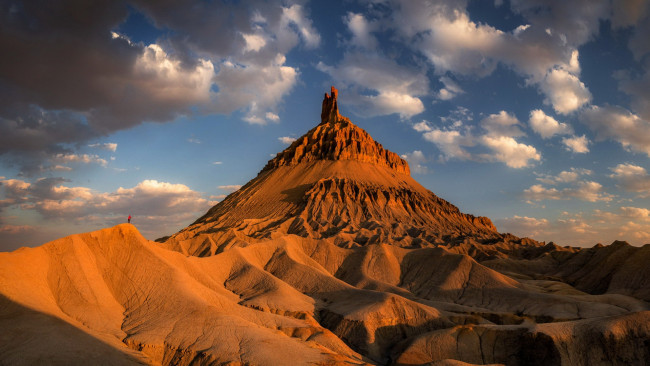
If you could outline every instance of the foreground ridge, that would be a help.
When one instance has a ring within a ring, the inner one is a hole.
[[[143,238],[133,225],[124,224],[108,229],[62,238],[37,248],[26,248],[10,253],[0,253],[0,357],[3,365],[49,363],[53,364],[156,365],[218,365],[229,364],[272,365],[381,365],[460,364],[553,365],[646,365],[649,358],[650,320],[650,269],[645,265],[650,258],[650,245],[639,249],[621,242],[582,250],[546,246],[546,251],[522,260],[511,258],[481,261],[440,248],[405,248],[381,244],[344,249],[329,241],[289,235],[243,247],[239,246],[205,258],[189,257]]]

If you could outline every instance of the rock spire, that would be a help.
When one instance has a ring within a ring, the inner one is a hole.
[[[332,85],[330,94],[325,93],[324,98],[322,103],[321,124],[337,122],[342,116],[339,114],[337,102],[338,90]]]

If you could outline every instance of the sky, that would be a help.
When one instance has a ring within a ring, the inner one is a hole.
[[[0,251],[39,245],[63,236],[99,229],[125,222],[128,215],[144,236],[153,239],[177,232],[257,174],[272,156],[319,123],[321,100],[332,84],[339,89],[339,110],[380,143],[408,160],[414,179],[464,212],[491,218],[499,230],[556,244],[588,247],[623,239],[634,245],[650,244],[650,4],[643,0],[469,0],[249,1],[35,0],[25,1],[1,0],[0,11]]]

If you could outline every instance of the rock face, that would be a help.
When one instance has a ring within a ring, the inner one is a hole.
[[[586,249],[563,247],[498,233],[489,220],[461,213],[457,208],[422,187],[408,175],[408,165],[338,113],[335,89],[324,99],[321,123],[275,158],[249,183],[217,205],[193,224],[162,243],[147,240],[130,224],[59,239],[37,248],[23,248],[11,253],[0,253],[0,365],[37,364],[265,365],[649,365],[650,357],[650,244],[640,248],[621,242]]]
[[[268,162],[256,178],[215,206],[192,225],[168,239],[166,243],[169,247],[195,255],[210,255],[229,247],[290,234],[319,239],[332,239],[337,245],[348,247],[379,243],[388,243],[402,247],[458,244],[468,237],[478,240],[502,238],[489,219],[461,213],[458,208],[427,190],[410,177],[408,163],[372,139],[368,133],[339,114],[336,89],[332,88],[331,94],[325,94],[320,124],[298,139]]]

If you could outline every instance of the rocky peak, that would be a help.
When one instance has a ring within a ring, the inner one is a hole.
[[[330,94],[325,93],[324,98],[322,105],[321,124],[328,123],[334,123],[338,121],[342,116],[339,114],[337,102],[338,90],[332,85]]]
[[[338,91],[332,86],[330,95],[326,93],[322,104],[321,123],[291,144],[288,148],[278,154],[275,158],[268,162],[263,171],[273,169],[281,166],[296,165],[303,162],[310,162],[320,160],[354,160],[390,168],[398,173],[410,175],[408,163],[396,154],[383,148],[381,144],[377,142],[364,130],[355,125],[347,118],[339,114],[337,102]]]

